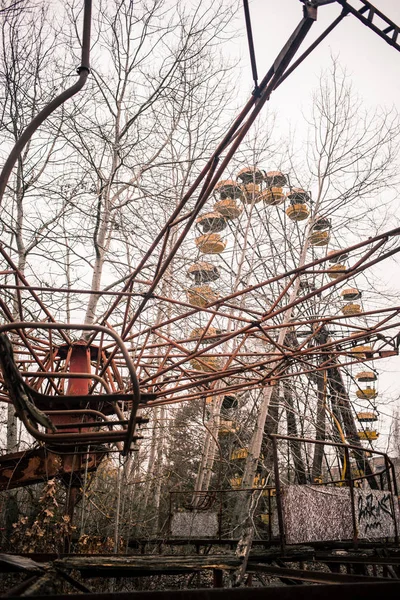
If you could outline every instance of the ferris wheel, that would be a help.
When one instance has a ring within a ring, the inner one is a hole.
[[[147,419],[142,413],[143,409],[197,400],[226,404],[248,391],[273,389],[281,382],[318,373],[330,373],[352,364],[361,366],[355,379],[362,384],[355,394],[360,401],[374,401],[376,374],[363,365],[369,361],[398,354],[399,307],[365,311],[359,301],[362,293],[356,286],[357,275],[400,250],[398,228],[343,248],[336,243],[334,217],[324,213],[309,191],[290,174],[268,165],[243,166],[224,180],[234,155],[270,95],[289,73],[288,65],[315,19],[316,5],[305,4],[303,19],[269,73],[264,78],[200,174],[165,221],[153,242],[117,289],[78,290],[31,285],[5,249],[0,246],[4,297],[0,299],[3,323],[0,327],[2,381],[0,391],[2,402],[14,404],[17,415],[36,444],[32,452],[43,459],[42,467],[48,474],[79,472],[90,456],[90,470],[112,449],[128,455],[141,435],[140,429]],[[99,313],[88,322],[72,324],[56,320],[43,299],[47,293],[97,297]],[[54,108],[79,89],[74,87],[41,113],[11,154],[1,178],[0,193],[4,191],[10,171],[26,139]],[[368,426],[376,420],[375,406],[358,412],[358,422],[367,424],[359,434],[350,428],[351,441],[374,441],[378,434]],[[82,88],[89,72],[88,30],[86,20],[79,84]],[[21,473],[12,484],[16,486],[36,481],[34,474]],[[347,2],[340,2],[346,11],[353,12]],[[225,423],[225,433],[236,428]],[[6,460],[21,461],[21,455]],[[362,21],[365,10],[356,14]],[[393,35],[391,44],[399,49]],[[388,38],[390,31],[379,32]],[[373,325],[364,325],[371,318]]]

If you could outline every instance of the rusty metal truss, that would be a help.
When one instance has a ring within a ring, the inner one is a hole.
[[[80,452],[79,447],[91,444],[115,444],[125,455],[133,448],[141,408],[199,399],[224,393],[237,393],[276,383],[285,378],[398,355],[400,323],[400,305],[360,313],[356,324],[345,315],[307,316],[301,311],[305,303],[334,289],[356,275],[400,252],[400,227],[336,252],[329,259],[348,253],[349,264],[334,281],[301,292],[292,300],[301,279],[329,273],[326,256],[219,297],[199,307],[179,298],[164,296],[159,290],[162,281],[202,209],[244,138],[273,91],[289,74],[347,14],[352,13],[376,32],[373,15],[382,16],[366,1],[358,12],[342,0],[343,12],[329,28],[289,67],[317,16],[318,2],[305,2],[301,21],[258,86],[258,95],[252,95],[199,175],[168,219],[132,273],[128,274],[121,289],[90,292],[71,288],[31,286],[4,247],[0,246],[2,273],[8,280],[1,287],[0,309],[4,323],[0,330],[12,344],[14,357],[8,352],[8,371],[3,360],[3,378],[0,384],[0,400],[13,403],[28,432],[41,443],[65,452]],[[43,299],[50,293],[55,296],[96,294],[105,302],[105,310],[95,325],[57,323]],[[397,27],[386,18],[387,26],[379,33],[397,49]],[[88,25],[89,15],[85,21],[86,33],[80,78],[88,76]],[[1,176],[0,189],[4,190],[11,169],[9,160]],[[195,341],[190,335],[190,323],[201,324],[202,332]],[[154,306],[166,317],[147,323],[147,315],[154,316]],[[274,299],[267,304],[260,303],[259,294]],[[285,320],[289,310],[294,312],[290,323]],[[15,310],[10,308],[11,294],[16,301]],[[360,352],[359,346],[367,343],[367,350]],[[282,329],[287,334],[280,343]],[[90,1],[85,6],[90,14]]]

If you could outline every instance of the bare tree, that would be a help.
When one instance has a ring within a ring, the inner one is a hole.
[[[43,4],[29,5],[15,4],[15,10],[6,10],[1,16],[1,48],[0,77],[2,93],[1,132],[3,141],[2,152],[4,157],[33,117],[49,98],[57,84],[53,71],[57,48],[56,31],[48,27],[47,10]],[[29,256],[39,252],[48,244],[55,226],[67,210],[67,202],[57,201],[51,188],[49,172],[57,161],[59,148],[59,133],[54,134],[45,128],[30,140],[19,159],[8,186],[0,219],[3,247],[14,257],[18,273],[23,277],[28,274],[39,283],[43,275],[27,260]],[[17,428],[13,407],[10,403],[8,410],[7,445],[8,451],[16,450],[18,445]],[[13,303],[12,314],[16,320],[25,318],[18,311],[17,293],[9,299]],[[52,197],[51,210],[48,203]],[[18,277],[14,284],[20,283]]]

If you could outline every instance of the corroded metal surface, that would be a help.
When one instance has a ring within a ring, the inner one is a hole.
[[[48,451],[42,447],[28,451],[10,454],[0,457],[0,491],[6,490],[39,483],[58,476],[69,475],[73,472],[77,474],[83,473],[86,467],[86,458],[82,455],[75,455],[75,461],[72,467],[71,455],[61,455]],[[94,471],[97,467],[104,455],[96,455],[92,454],[88,456],[87,467],[88,472]]]

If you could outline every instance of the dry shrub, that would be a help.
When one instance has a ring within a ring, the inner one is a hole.
[[[14,531],[11,538],[12,547],[21,552],[55,552],[59,553],[64,550],[65,540],[69,538],[75,529],[70,522],[70,517],[66,515],[62,515],[56,496],[57,490],[57,484],[55,480],[51,480],[45,486],[39,501],[40,508],[33,521],[26,516],[21,517],[18,522],[13,524]]]

